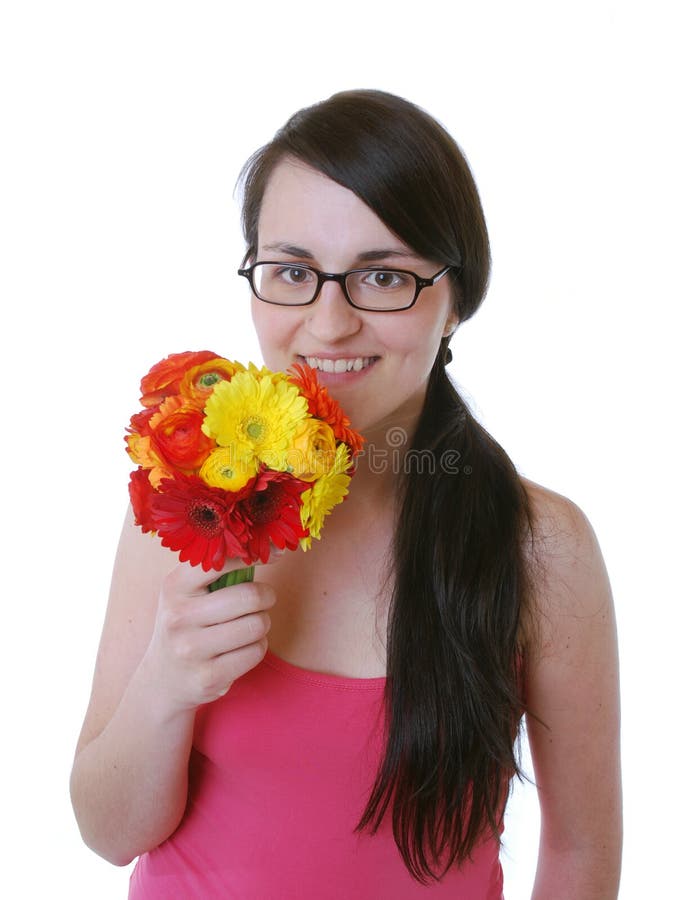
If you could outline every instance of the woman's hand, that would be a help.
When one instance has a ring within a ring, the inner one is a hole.
[[[261,582],[247,582],[223,588],[210,593],[207,586],[222,573],[206,572],[181,563],[163,580],[151,641],[141,663],[142,670],[156,683],[159,700],[171,711],[191,709],[214,700],[226,693],[234,681],[258,664],[265,655],[270,624],[269,610],[275,602],[275,593],[269,585]],[[231,571],[241,567],[242,563],[233,560],[223,571]]]

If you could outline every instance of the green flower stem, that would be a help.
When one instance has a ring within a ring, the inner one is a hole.
[[[224,587],[246,582],[250,582],[254,580],[254,566],[250,566],[245,568],[235,570],[225,573],[208,586],[208,590],[212,592]]]

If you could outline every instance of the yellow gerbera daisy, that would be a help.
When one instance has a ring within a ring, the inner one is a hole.
[[[232,448],[236,459],[248,460],[252,457],[281,472],[287,468],[285,456],[300,422],[307,416],[308,408],[306,399],[301,396],[297,388],[285,380],[274,382],[269,375],[262,377],[253,372],[237,372],[230,381],[222,381],[217,384],[205,407],[205,417],[202,429],[207,436],[214,438],[219,446]]]
[[[251,374],[258,378],[268,377],[275,383],[289,379],[287,373],[281,372],[272,372],[265,366],[258,367],[253,362],[249,362],[247,371]]]
[[[256,476],[259,465],[257,459],[253,456],[247,459],[236,458],[233,447],[220,447],[210,453],[199,471],[199,475],[208,485],[235,492],[240,490],[250,479]]]
[[[329,471],[313,483],[312,487],[302,493],[301,521],[304,528],[309,529],[309,536],[300,540],[300,545],[303,550],[308,550],[311,546],[311,538],[319,539],[324,519],[332,510],[348,494],[348,486],[351,479],[347,472],[350,466],[350,453],[346,445],[341,443],[337,448],[335,462]]]

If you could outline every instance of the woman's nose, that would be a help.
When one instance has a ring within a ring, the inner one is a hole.
[[[355,334],[361,326],[362,320],[358,310],[350,305],[345,296],[341,285],[333,281],[329,281],[324,283],[317,299],[308,309],[307,325],[309,332],[322,341],[332,342]]]

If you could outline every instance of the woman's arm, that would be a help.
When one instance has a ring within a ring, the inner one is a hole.
[[[527,727],[541,809],[541,837],[533,900],[610,900],[617,896],[620,874],[622,832],[617,635],[612,595],[604,563],[593,530],[582,512],[568,500],[536,486],[529,486],[540,533],[538,551],[541,568],[537,601],[538,633],[533,637],[527,676]]]
[[[266,584],[235,585],[209,594],[206,586],[220,574],[175,564],[174,555],[133,525],[130,514],[123,530],[115,564],[110,598],[97,660],[90,703],[76,751],[71,780],[72,802],[83,838],[91,848],[114,864],[123,865],[160,843],[174,831],[183,816],[187,797],[187,772],[196,707],[225,693],[231,683],[259,662],[265,653],[269,618],[266,611],[274,602],[273,590]],[[234,561],[226,570],[242,565]]]

